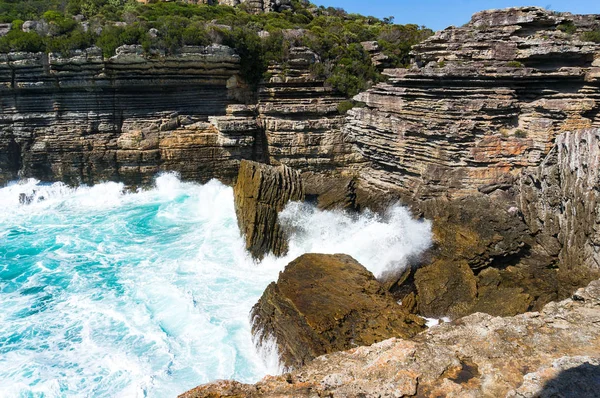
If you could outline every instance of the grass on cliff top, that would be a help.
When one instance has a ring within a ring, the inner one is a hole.
[[[57,52],[67,56],[74,51],[95,45],[101,48],[106,57],[112,56],[120,45],[141,45],[147,53],[155,50],[171,55],[184,45],[208,45],[212,43],[224,44],[235,48],[242,58],[242,74],[249,83],[256,84],[264,75],[270,62],[275,61],[285,64],[289,59],[289,49],[294,46],[307,46],[317,53],[323,61],[313,66],[313,75],[324,79],[340,92],[350,97],[382,79],[372,62],[369,55],[360,43],[366,41],[376,41],[384,54],[388,56],[388,67],[398,67],[408,64],[410,47],[434,33],[430,30],[416,25],[395,25],[392,18],[379,19],[372,17],[346,13],[343,9],[319,7],[300,0],[293,0],[292,10],[262,14],[250,14],[243,5],[236,8],[218,5],[189,4],[182,2],[157,2],[145,5],[132,0],[0,0],[0,22],[13,24],[10,32],[0,39],[0,51]],[[38,25],[23,32],[23,23],[28,20],[36,21]]]

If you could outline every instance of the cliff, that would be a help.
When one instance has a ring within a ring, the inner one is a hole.
[[[600,28],[600,17],[596,15],[580,16],[531,7],[479,12],[463,27],[449,27],[413,47],[414,62],[410,68],[385,70],[390,79],[355,97],[365,106],[352,109],[343,129],[345,135],[365,161],[361,168],[359,186],[370,195],[367,202],[382,201],[373,192],[384,192],[388,199],[398,197],[426,218],[432,219],[435,244],[419,271],[397,277],[402,282],[391,288],[410,308],[426,316],[462,316],[478,311],[504,316],[541,308],[547,301],[565,298],[577,288],[598,277],[600,270],[595,261],[595,237],[597,210],[594,204],[598,182],[592,169],[598,158],[596,130],[600,125],[600,44],[585,40],[587,33]]]
[[[208,47],[186,47],[179,55],[170,57],[143,57],[139,47],[121,47],[116,56],[105,60],[98,49],[91,49],[69,58],[61,58],[51,54],[10,53],[0,56],[0,181],[4,182],[21,177],[33,177],[48,181],[60,180],[71,184],[92,183],[104,180],[118,180],[133,185],[149,183],[157,172],[164,170],[178,171],[184,178],[201,181],[216,177],[230,180],[236,174],[240,158],[255,158],[260,149],[255,146],[256,123],[253,118],[235,117],[238,108],[228,108],[234,101],[240,57],[227,47],[215,45]]]
[[[202,182],[215,177],[233,184],[242,159],[292,167],[301,173],[306,198],[324,208],[381,209],[395,199],[411,205],[415,213],[434,221],[435,248],[421,261],[421,273],[411,271],[388,283],[398,299],[423,314],[461,316],[479,310],[502,316],[539,308],[552,299],[562,298],[598,275],[596,233],[598,212],[594,204],[598,183],[594,176],[600,93],[600,44],[584,40],[587,33],[600,28],[599,16],[579,16],[528,7],[478,12],[468,24],[440,31],[413,49],[414,64],[408,69],[386,70],[389,79],[356,97],[364,103],[344,116],[337,110],[344,99],[311,73],[311,67],[321,59],[306,47],[290,47],[288,65],[271,64],[268,77],[255,92],[239,78],[240,57],[225,46],[187,47],[174,56],[142,56],[139,47],[121,47],[115,57],[104,59],[95,48],[67,58],[41,54],[11,53],[0,58],[0,183],[23,176],[75,184],[117,179],[131,185],[147,184],[159,170],[179,171],[182,178]]]
[[[451,27],[439,32],[413,48],[414,63],[411,68],[387,70],[388,81],[358,95],[356,99],[365,103],[364,107],[351,110],[344,130],[359,151],[371,164],[362,173],[363,177],[374,185],[402,191],[403,196],[418,199],[441,197],[455,198],[510,187],[523,168],[538,165],[550,150],[557,135],[562,132],[600,126],[598,101],[600,97],[600,44],[581,41],[581,33],[600,26],[598,16],[576,16],[530,7],[479,12],[463,27]],[[561,30],[561,26],[572,26],[576,33],[570,34]]]

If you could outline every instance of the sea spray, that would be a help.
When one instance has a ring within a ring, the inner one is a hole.
[[[397,204],[392,206],[382,215],[367,210],[358,215],[339,210],[327,211],[320,210],[309,204],[297,203],[289,203],[279,217],[281,224],[290,231],[290,249],[287,257],[290,261],[304,253],[322,253],[327,254],[344,253],[352,256],[378,277],[387,272],[403,270],[411,259],[418,257],[430,247],[432,238],[431,223],[426,220],[414,220],[407,209]]]
[[[32,179],[0,189],[0,381],[2,397],[41,395],[52,397],[69,396],[171,396],[204,382],[222,378],[232,378],[245,382],[254,382],[268,373],[279,370],[274,341],[266,349],[266,364],[255,350],[250,333],[249,312],[267,286],[287,263],[304,252],[348,253],[377,274],[387,267],[405,264],[407,256],[422,251],[430,239],[429,224],[415,221],[400,207],[394,207],[386,218],[369,213],[355,217],[341,212],[323,212],[306,205],[290,204],[281,217],[293,228],[288,256],[279,259],[268,257],[257,265],[244,252],[244,243],[238,232],[231,189],[215,181],[202,185],[181,182],[174,174],[164,174],[156,178],[155,188],[128,193],[120,183],[104,183],[89,187],[73,188],[60,183],[44,185]],[[18,203],[21,192],[31,198],[28,205]]]

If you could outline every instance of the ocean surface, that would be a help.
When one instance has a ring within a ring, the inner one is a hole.
[[[280,370],[274,347],[265,347],[258,353],[251,340],[249,312],[265,288],[292,259],[305,252],[348,253],[377,275],[390,267],[404,267],[408,258],[424,251],[431,242],[431,225],[427,222],[414,221],[404,208],[394,205],[384,217],[369,213],[353,216],[340,212],[320,211],[309,205],[295,203],[288,205],[280,217],[293,232],[288,256],[280,259],[269,257],[259,263],[253,262],[244,251],[235,216],[232,189],[216,181],[203,185],[181,182],[174,173],[157,176],[153,189],[128,192],[119,183],[104,183],[89,187],[72,188],[60,183],[44,184],[32,179],[0,188],[0,397],[172,397],[202,383],[225,377],[251,383]],[[21,192],[31,197],[31,204],[19,204]]]

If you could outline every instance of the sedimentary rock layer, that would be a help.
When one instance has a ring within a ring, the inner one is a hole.
[[[321,80],[315,79],[310,72],[310,66],[319,61],[318,56],[307,47],[292,47],[290,51],[290,58],[284,70],[280,64],[271,65],[268,73],[272,76],[260,87],[258,108],[259,121],[265,132],[270,162],[274,164],[282,163],[306,171],[316,171],[320,172],[350,168],[361,161],[360,156],[354,152],[342,133],[342,125],[345,118],[338,111],[338,105],[345,99],[336,93]]]
[[[600,126],[599,110],[600,90],[600,44],[582,41],[582,33],[600,26],[597,16],[574,16],[531,7],[476,13],[471,22],[462,27],[448,27],[413,48],[415,63],[408,69],[387,70],[388,81],[358,95],[356,99],[365,103],[364,107],[351,110],[349,120],[344,129],[356,148],[371,164],[361,173],[365,179],[388,189],[399,189],[405,196],[420,199],[435,197],[459,197],[479,192],[487,193],[509,187],[524,167],[538,165],[550,150],[557,135],[562,132]],[[565,33],[560,27],[573,25],[574,34]]]
[[[253,118],[228,109],[232,96],[236,95],[236,75],[240,58],[230,48],[222,46],[205,47],[185,47],[179,55],[170,57],[144,57],[139,47],[122,47],[111,59],[103,59],[99,49],[90,49],[68,59],[44,54],[13,53],[0,56],[0,182],[23,177],[35,177],[42,180],[61,180],[72,184],[96,182],[102,180],[116,180],[135,185],[149,182],[158,171],[169,170],[177,171],[185,178],[204,182],[212,177],[233,178],[241,158],[254,158],[260,150],[255,147],[255,134],[258,128]]]
[[[351,257],[346,255],[306,254],[289,263],[280,275],[278,281],[269,285],[252,311],[253,333],[258,342],[274,339],[277,345],[282,365],[287,368],[298,368],[320,355],[363,345],[368,345],[393,337],[410,337],[423,329],[424,322],[422,318],[404,312],[401,308],[369,271]]]
[[[302,201],[304,197],[304,191],[300,174],[295,170],[283,165],[279,166],[272,166],[245,160],[241,162],[234,192],[235,207],[239,228],[245,238],[247,250],[257,259],[261,259],[267,254],[272,253],[278,256],[286,254],[288,246],[287,236],[278,221],[278,214],[289,201]]]
[[[600,389],[600,327],[600,281],[594,281],[587,288],[579,290],[572,299],[548,304],[539,312],[533,312],[507,318],[494,317],[480,313],[471,315],[455,322],[434,327],[410,340],[392,339],[367,347],[363,347],[319,357],[302,369],[282,376],[267,377],[255,385],[245,385],[237,382],[221,381],[198,387],[180,396],[185,398],[216,397],[280,397],[284,396],[305,397],[325,396],[332,397],[364,396],[369,397],[392,396],[400,397],[423,396],[467,397],[471,396],[522,397],[576,396],[595,397]]]

